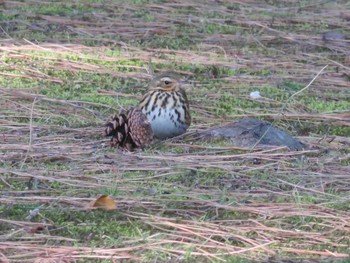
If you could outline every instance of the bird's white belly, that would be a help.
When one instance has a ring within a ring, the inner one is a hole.
[[[151,126],[154,133],[155,137],[160,138],[160,139],[173,137],[181,134],[185,132],[187,128],[188,128],[186,124],[182,123],[177,120],[178,116],[175,111],[175,109],[161,108],[156,110],[146,113],[147,119],[151,122]],[[182,113],[183,115],[182,109],[176,109]]]

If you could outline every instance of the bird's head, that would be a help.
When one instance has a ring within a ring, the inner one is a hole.
[[[179,89],[180,88],[182,83],[180,80],[180,76],[174,73],[165,73],[154,77],[151,81],[149,87],[152,90],[171,91],[174,91]]]

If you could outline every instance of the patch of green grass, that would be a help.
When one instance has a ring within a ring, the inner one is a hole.
[[[29,179],[29,177],[27,181],[19,181],[11,180],[15,177],[13,175],[9,174],[3,174],[3,176],[2,178],[9,181],[12,189],[16,189],[18,191],[23,191],[27,190],[30,183]],[[9,190],[8,188],[8,184],[0,183],[0,189],[2,189],[4,191]]]
[[[239,32],[237,27],[231,25],[212,23],[206,23],[202,33],[206,33],[211,34],[213,33],[218,34],[235,34],[238,32]]]
[[[157,35],[150,38],[138,41],[138,43],[141,47],[158,48],[174,49],[175,50],[182,49],[186,50],[187,49],[195,44],[195,39],[194,41],[191,37],[184,35],[179,37],[167,36],[157,36]]]
[[[221,115],[238,114],[242,113],[242,109],[250,109],[254,108],[256,109],[260,109],[261,105],[259,103],[246,99],[239,98],[234,96],[232,96],[232,94],[225,93],[227,94],[222,95],[215,105],[216,110],[216,114]]]
[[[44,3],[40,5],[28,5],[22,8],[21,7],[17,10],[22,13],[27,14],[51,15],[59,16],[63,16],[72,17],[81,14],[85,14],[89,12],[95,11],[96,9],[87,5],[82,4],[70,3],[51,2],[49,3]]]
[[[339,101],[330,100],[326,100],[318,98],[316,98],[312,96],[302,96],[300,100],[303,104],[307,106],[316,112],[322,113],[323,112],[344,111],[350,109],[350,102],[345,100]]]
[[[280,86],[279,84],[279,88],[286,89],[284,90],[295,92],[299,91],[304,87],[301,84],[293,81],[285,81],[287,82],[283,82]]]
[[[40,215],[37,216],[34,221],[39,221],[44,218],[55,225],[53,229],[50,229],[50,233],[54,235],[57,234],[76,239],[81,243],[82,241],[87,243],[86,245],[94,246],[103,244],[105,246],[122,245],[123,240],[130,238],[139,238],[148,236],[150,233],[150,228],[146,225],[136,220],[132,222],[117,212],[113,211],[109,212],[99,210],[88,212],[70,211],[65,208],[59,209],[53,209],[49,207],[40,209]],[[23,220],[29,214],[29,210],[33,209],[33,206],[27,206],[20,205],[8,207],[2,210],[2,213],[7,215],[9,219],[14,218]]]
[[[235,74],[239,76],[240,75],[258,76],[269,76],[273,74],[277,74],[280,73],[275,70],[273,70],[266,68],[267,69],[262,69],[254,70],[245,68],[241,68],[237,70],[236,70]]]
[[[226,261],[224,262],[231,263],[239,263],[250,262],[246,259],[244,259],[238,256],[225,256],[223,259]],[[218,262],[220,261],[215,261]]]

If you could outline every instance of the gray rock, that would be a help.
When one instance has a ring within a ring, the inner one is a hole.
[[[327,41],[341,40],[345,40],[346,39],[344,34],[343,34],[339,32],[333,31],[328,31],[330,32],[326,32],[322,34],[322,40]]]
[[[244,119],[234,122],[229,123],[224,125],[215,127],[202,131],[197,132],[194,136],[194,138],[199,139],[216,139],[225,139],[231,142],[233,145],[241,147],[251,147],[256,144],[260,146],[286,146],[292,150],[302,150],[306,148],[306,146],[294,138],[286,132],[278,128],[274,127],[271,123],[258,120],[254,118],[244,118]]]

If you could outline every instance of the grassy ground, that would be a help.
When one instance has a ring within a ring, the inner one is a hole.
[[[266,262],[333,261],[350,262],[350,186],[349,152],[350,138],[350,63],[349,42],[324,40],[322,34],[328,31],[336,31],[350,38],[350,4],[346,1],[167,1],[95,1],[81,0],[70,3],[63,1],[0,1],[0,143],[0,262],[90,262],[120,260],[139,262],[233,262],[262,261]],[[265,150],[235,148],[225,142],[167,141],[135,153],[129,153],[110,148],[103,134],[104,122],[121,109],[137,103],[153,73],[169,70],[179,72],[194,85],[189,91],[193,120],[190,132],[223,123],[246,116],[252,116],[274,122],[276,126],[285,129],[310,147],[307,151],[293,152],[280,148]],[[87,210],[86,205],[103,193],[117,200],[117,211]],[[264,99],[257,101],[249,97],[250,91],[260,91]],[[311,85],[303,90],[314,79]]]

